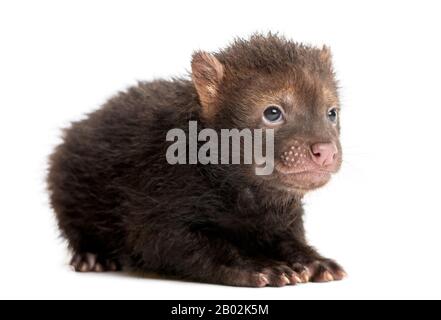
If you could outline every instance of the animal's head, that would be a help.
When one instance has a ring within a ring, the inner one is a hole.
[[[326,47],[316,48],[296,43],[274,35],[255,35],[247,40],[237,40],[229,47],[217,53],[198,52],[194,54],[192,64],[192,79],[198,94],[201,106],[201,116],[208,125],[215,128],[269,128],[274,129],[274,172],[267,176],[254,176],[255,181],[283,189],[302,193],[322,186],[328,182],[332,174],[339,170],[342,160],[342,153],[339,138],[340,127],[339,118],[340,107],[336,82],[332,66],[330,50]],[[243,169],[247,175],[252,175],[252,170]]]

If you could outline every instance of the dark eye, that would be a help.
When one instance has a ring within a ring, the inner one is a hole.
[[[279,122],[283,120],[283,113],[280,107],[276,106],[270,106],[266,108],[263,114],[265,120],[269,122],[274,123]]]
[[[337,121],[338,117],[338,112],[337,108],[332,108],[328,110],[327,116],[330,121],[334,123]]]

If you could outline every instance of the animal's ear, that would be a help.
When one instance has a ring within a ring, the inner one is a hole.
[[[224,67],[214,55],[206,52],[197,52],[193,54],[191,66],[192,66],[192,79],[198,94],[203,110],[203,116],[206,118],[210,118],[215,114],[216,100],[219,94],[219,90],[224,74]]]
[[[325,45],[324,44],[320,52],[320,58],[322,62],[328,65],[332,65],[332,55],[331,51],[329,47]]]

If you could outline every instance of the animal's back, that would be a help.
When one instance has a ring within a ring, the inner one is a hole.
[[[195,106],[195,94],[187,80],[144,82],[111,99],[100,109],[92,113],[84,120],[76,122],[64,131],[63,141],[51,156],[48,179],[51,203],[56,213],[60,229],[74,252],[92,252],[108,256],[114,255],[124,246],[128,206],[132,207],[144,197],[154,198],[155,187],[149,183],[155,184],[159,188],[167,183],[163,168],[165,153],[165,137],[167,130],[185,122],[187,116]],[[146,189],[152,194],[145,194]]]

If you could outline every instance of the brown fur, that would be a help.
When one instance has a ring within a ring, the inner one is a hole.
[[[286,118],[282,125],[274,126],[276,160],[291,146],[297,144],[307,151],[311,143],[331,141],[338,146],[338,158],[330,172],[337,172],[341,162],[341,148],[338,141],[339,125],[330,123],[325,115],[331,105],[338,107],[337,85],[333,74],[329,49],[318,49],[296,43],[275,35],[265,35],[255,35],[246,40],[238,39],[230,47],[213,54],[198,52],[193,56],[192,81],[181,79],[165,81],[142,82],[111,99],[100,109],[64,131],[63,142],[51,156],[48,180],[51,202],[57,216],[59,227],[75,255],[73,265],[79,271],[114,269],[118,266],[130,270],[151,271],[198,281],[244,286],[277,286],[302,282],[340,280],[345,274],[335,262],[323,258],[305,242],[302,218],[303,212],[301,199],[305,192],[321,186],[329,180],[330,173],[313,179],[309,175],[284,174],[284,161],[277,161],[274,173],[269,176],[256,176],[252,165],[169,165],[164,157],[169,144],[165,140],[166,132],[174,127],[187,130],[188,120],[197,120],[200,128],[264,128],[262,113],[266,106],[274,104],[284,107]],[[295,170],[315,168],[309,158]]]

